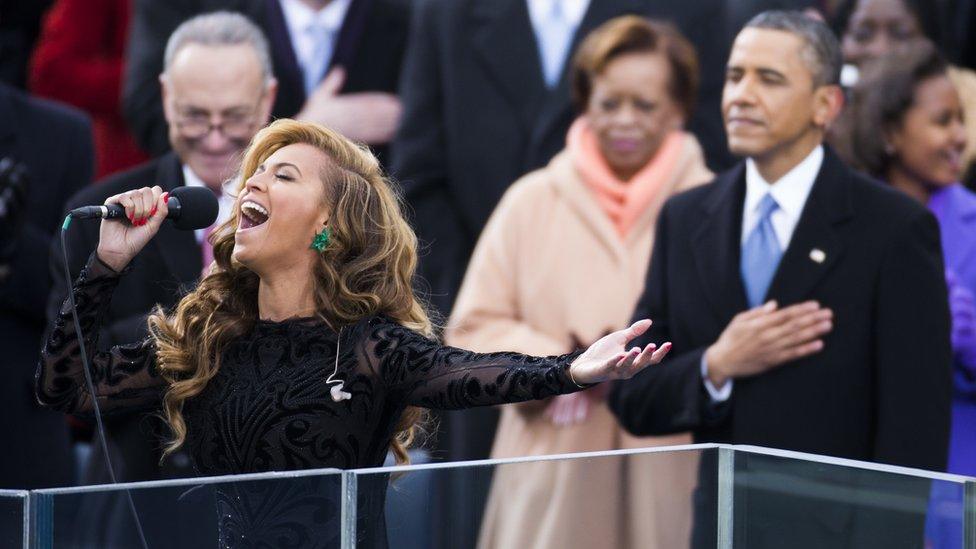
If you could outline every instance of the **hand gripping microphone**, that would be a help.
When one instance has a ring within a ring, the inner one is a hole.
[[[218,201],[213,192],[204,187],[191,187],[183,186],[170,191],[167,200],[168,213],[166,218],[173,220],[176,228],[183,230],[192,230],[201,229],[211,226],[216,220],[218,213]],[[118,204],[86,206],[69,211],[69,216],[74,219],[89,219],[93,218],[126,220],[124,207]]]

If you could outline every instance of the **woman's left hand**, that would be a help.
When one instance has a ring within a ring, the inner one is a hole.
[[[627,350],[629,342],[647,331],[651,325],[651,320],[645,319],[634,323],[628,328],[608,334],[594,343],[570,365],[570,373],[577,384],[592,384],[615,379],[628,379],[646,367],[660,362],[671,349],[671,342],[665,343],[658,348],[654,343],[648,344],[643,350],[638,347]]]

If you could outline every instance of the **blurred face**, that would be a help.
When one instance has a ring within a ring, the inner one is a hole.
[[[790,150],[799,144],[811,148],[822,139],[823,131],[836,109],[837,95],[833,86],[815,87],[810,69],[802,57],[803,40],[799,37],[784,31],[765,29],[747,28],[741,31],[734,42],[727,68],[722,101],[722,110],[730,149],[733,154],[759,159]]]
[[[262,76],[260,62],[254,50],[249,45],[215,46],[188,44],[177,53],[169,70],[160,77],[163,93],[164,110],[169,127],[169,136],[172,147],[184,163],[211,188],[219,188],[221,182],[232,176],[236,169],[240,154],[256,131],[267,122],[275,93],[275,84],[266,85]]]
[[[670,65],[664,55],[659,53],[637,53],[624,55],[613,60],[593,79],[592,90],[586,114],[597,137],[601,152],[611,169],[622,179],[629,179],[652,159],[669,131],[680,128],[683,124],[683,115],[668,90],[671,74]]]
[[[237,201],[238,228],[235,236],[234,259],[259,274],[306,265],[310,268],[318,253],[309,247],[315,235],[322,230],[328,219],[325,209],[325,191],[321,175],[331,160],[317,148],[304,144],[292,144],[280,149],[268,157],[247,181]]]
[[[852,14],[842,39],[842,49],[845,62],[858,65],[887,53],[897,47],[905,45],[923,35],[916,19],[901,0],[860,0]]]
[[[949,79],[943,75],[923,81],[917,86],[913,104],[905,114],[901,127],[889,134],[888,140],[894,151],[896,160],[893,169],[902,171],[912,179],[929,187],[942,187],[959,182],[963,170],[962,153],[966,145],[966,133],[963,124],[963,113],[959,95]]]

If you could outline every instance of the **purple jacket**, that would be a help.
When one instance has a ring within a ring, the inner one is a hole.
[[[976,195],[961,185],[957,184],[939,191],[930,198],[929,207],[938,220],[941,229],[943,250],[948,279],[955,279],[951,281],[976,295]],[[956,361],[954,375],[953,422],[950,445],[949,472],[976,476],[976,368],[971,358],[976,350],[976,341],[955,329],[953,340]],[[953,311],[953,323],[961,325],[964,316],[970,317],[971,309],[966,314],[956,307]]]

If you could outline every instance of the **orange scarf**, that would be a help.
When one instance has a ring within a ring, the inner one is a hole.
[[[615,175],[607,164],[599,148],[596,136],[585,117],[580,117],[573,124],[568,133],[567,144],[575,166],[583,181],[595,194],[598,201],[613,223],[621,238],[625,237],[652,201],[670,176],[679,158],[684,140],[682,132],[676,131],[669,132],[657,152],[649,162],[628,181],[622,181]]]

